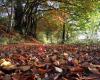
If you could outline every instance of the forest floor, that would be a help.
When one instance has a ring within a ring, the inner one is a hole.
[[[100,80],[100,45],[62,45],[58,44],[60,45],[46,45],[39,42],[34,39],[30,38],[30,41],[23,42],[15,44],[0,45],[0,80]],[[4,37],[6,34],[7,36],[5,37],[9,37],[9,34],[5,33],[5,35],[4,35],[4,31],[0,31]],[[11,38],[11,33],[10,36]]]
[[[0,48],[0,78],[1,78],[0,80],[100,80],[100,46],[93,45],[89,46],[71,45],[45,45],[41,44],[25,43],[20,43],[22,44],[17,44],[1,45]]]

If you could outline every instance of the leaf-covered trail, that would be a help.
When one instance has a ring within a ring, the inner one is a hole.
[[[2,44],[0,47],[0,71],[1,71],[0,75],[1,80],[4,80],[8,75],[11,79],[8,80],[34,80],[38,79],[51,80],[99,80],[100,78],[100,50],[99,46],[94,46],[96,45],[90,46],[66,45],[46,45],[42,44],[26,43],[22,43],[20,44],[12,44],[3,46]]]

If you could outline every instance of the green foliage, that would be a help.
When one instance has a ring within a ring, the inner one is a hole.
[[[21,42],[25,41],[24,40],[22,36],[18,35],[19,36],[16,36],[12,38],[10,38],[8,44],[13,44]]]
[[[99,31],[100,27],[100,1],[98,0],[56,0],[50,1],[54,3],[50,7],[50,3],[48,6],[47,1],[49,0],[6,0],[8,1],[4,2],[6,6],[11,8],[11,4],[13,8],[17,7],[18,11],[16,12],[18,13],[14,23],[15,23],[16,26],[16,21],[17,23],[16,29],[17,28],[18,28],[18,32],[20,32],[24,34],[25,35],[32,33],[33,34],[37,33],[37,40],[38,39],[43,42],[48,43],[57,42],[61,41],[63,31],[63,26],[65,23],[65,29],[66,42],[69,42],[70,44],[69,40],[73,42],[71,43],[77,42],[75,43],[81,42],[71,38],[77,38],[75,37],[80,35],[78,34],[86,34],[88,37],[88,39],[93,39],[95,38],[91,38]],[[4,38],[3,41],[1,38],[1,43],[5,43],[3,44],[10,43],[16,43],[20,41],[21,37],[17,36],[18,37],[13,37],[12,39],[8,39]],[[10,22],[8,16],[6,19],[6,17],[4,18],[0,17],[0,23],[8,23]],[[8,11],[4,8],[0,9],[1,12],[6,12]],[[53,7],[56,5],[53,5],[58,3],[59,5],[59,7],[57,8]],[[21,5],[25,3],[27,3],[25,7],[24,7]],[[42,10],[38,10],[38,7],[41,7]],[[15,15],[16,17],[16,13],[12,13]],[[22,28],[23,30],[24,28],[24,33],[23,32]],[[90,43],[87,41],[86,41],[86,42]],[[15,27],[10,27],[13,28]],[[91,40],[90,42],[92,42]],[[19,16],[21,17],[18,17]],[[20,18],[22,19],[19,19]],[[18,23],[17,21],[18,20]]]
[[[24,37],[20,35],[17,35],[11,38],[5,37],[1,37],[0,40],[0,44],[5,45],[10,44],[14,44],[22,42],[24,42]]]
[[[9,41],[9,39],[5,37],[4,38],[0,38],[0,44],[7,45]]]
[[[80,40],[71,39],[67,41],[64,43],[69,44],[74,44],[87,45],[96,44],[100,44],[100,40],[95,39],[93,40],[90,39]]]

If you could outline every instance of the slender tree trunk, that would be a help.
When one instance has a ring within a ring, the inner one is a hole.
[[[53,42],[53,37],[51,33],[50,40],[52,44]]]
[[[11,11],[10,22],[9,32],[13,31],[12,30],[13,24],[13,1],[11,0]]]
[[[36,21],[33,19],[31,20],[30,31],[28,31],[32,34],[30,34],[33,38],[37,38],[36,30],[37,28],[37,21]]]
[[[62,37],[62,42],[60,43],[64,44],[65,40],[65,22],[63,25]]]

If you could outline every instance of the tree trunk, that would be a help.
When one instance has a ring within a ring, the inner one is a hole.
[[[27,36],[32,36],[34,38],[38,37],[36,36],[37,22],[37,14],[36,16],[37,12],[37,6],[38,8],[37,3],[38,2],[30,3],[27,1],[26,6],[25,6],[23,10],[23,8],[21,0],[17,0],[15,10],[15,21],[16,23],[15,30],[19,31]]]
[[[35,15],[36,13],[33,14],[34,10],[33,12],[33,6],[27,3],[26,13],[24,13],[23,17],[22,24],[24,27],[26,36],[32,36],[33,38],[37,38],[36,32],[37,26],[37,20]],[[24,18],[25,18],[25,19],[24,20]]]
[[[14,29],[17,31],[21,32],[22,31],[22,27],[21,23],[23,16],[23,8],[21,0],[16,0],[16,6],[14,7],[15,11],[15,25]]]
[[[65,22],[63,26],[62,37],[62,42],[60,43],[64,44],[65,40]]]
[[[11,0],[11,11],[10,22],[9,32],[12,32],[13,28],[13,1]]]
[[[30,30],[31,35],[33,38],[37,38],[36,32],[37,26],[37,20],[36,22],[33,18],[31,21]]]
[[[53,38],[52,33],[50,37],[50,42],[53,43]]]

